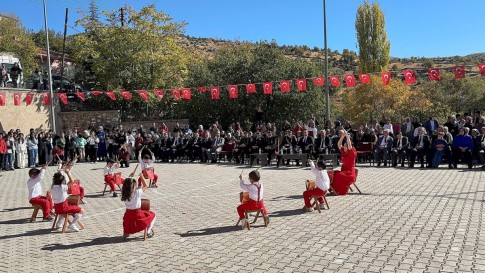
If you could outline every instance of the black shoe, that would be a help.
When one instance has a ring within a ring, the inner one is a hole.
[[[49,217],[43,217],[43,220],[46,221],[53,221],[54,218],[51,216],[47,216]]]
[[[448,167],[449,169],[453,169],[455,168],[451,165],[449,165]]]
[[[379,168],[381,166],[381,162],[378,162],[377,165]]]
[[[432,165],[427,165],[426,168],[432,168]]]
[[[424,168],[424,164],[421,164],[420,168]]]
[[[384,163],[384,167],[387,167],[387,163]]]
[[[401,167],[404,167],[404,163],[403,164],[402,162]]]
[[[115,192],[113,192],[113,197],[118,197],[118,194]]]

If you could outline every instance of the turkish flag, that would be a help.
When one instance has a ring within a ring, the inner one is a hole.
[[[185,100],[190,100],[191,98],[191,89],[189,88],[183,88],[182,91],[182,98]]]
[[[56,93],[59,98],[59,99],[63,104],[67,104],[67,94],[65,93]]]
[[[41,95],[43,100],[44,105],[50,105],[51,101],[49,94],[47,92],[43,92]]]
[[[296,82],[297,87],[298,91],[306,91],[307,87],[306,86],[307,83],[305,78],[301,78],[303,79],[297,79]]]
[[[408,70],[404,70],[403,73],[405,80],[405,82],[409,85],[414,84],[416,83],[416,79],[415,72],[413,70],[409,69]]]
[[[256,92],[256,88],[255,84],[246,84],[246,91],[249,95],[249,93],[254,93]]]
[[[212,100],[216,100],[220,99],[220,87],[218,86],[211,86],[210,89],[211,94],[211,98]]]
[[[383,72],[381,73],[382,83],[384,85],[388,85],[390,81],[391,77],[391,72]]]
[[[125,91],[120,91],[121,96],[125,99],[128,100],[132,99],[131,98],[131,93],[129,91],[123,90]]]
[[[437,68],[429,68],[428,71],[429,79],[432,81],[439,81],[441,79],[440,74],[440,70]]]
[[[172,89],[171,92],[174,99],[175,100],[180,100],[181,96],[180,94],[180,90],[178,89]]]
[[[236,85],[229,85],[228,87],[229,97],[233,99],[239,98],[238,97],[238,86]]]
[[[280,91],[283,92],[289,92],[291,88],[290,85],[290,81],[288,80],[281,80],[279,86],[280,84]]]
[[[147,101],[148,99],[148,92],[145,90],[138,90],[136,91],[144,101]]]
[[[105,95],[109,97],[111,100],[115,101],[116,99],[116,97],[113,91],[108,91],[104,93],[106,94]]]
[[[361,81],[362,84],[366,84],[370,83],[370,78],[369,74],[359,74],[358,76],[360,81]]]
[[[481,76],[485,76],[485,64],[478,64],[479,71]]]
[[[205,87],[199,87],[198,86],[197,91],[202,92],[206,92],[207,90],[207,88]]]
[[[455,66],[454,68],[453,66],[453,71],[455,75],[455,78],[465,78],[465,67],[463,66]]]
[[[89,93],[95,96],[97,96],[101,94],[103,92],[99,91],[93,91],[89,92]]]
[[[329,79],[332,86],[337,87],[335,86],[340,86],[340,81],[338,76],[329,76]]]
[[[33,93],[28,93],[26,96],[25,102],[26,100],[26,105],[30,105],[32,103],[34,95],[36,94]]]
[[[158,89],[154,90],[153,89],[153,93],[160,99],[163,99],[164,94],[164,90]]]
[[[263,88],[264,94],[272,94],[273,83],[271,82],[264,82],[263,84]]]
[[[21,101],[22,93],[14,93],[14,105],[16,106],[20,106]]]
[[[0,95],[0,106],[5,106],[6,104],[6,94],[5,92],[1,92]]]
[[[313,81],[314,85],[319,86],[324,86],[325,82],[325,78],[323,77],[315,77],[317,78],[313,78]]]
[[[84,102],[85,100],[85,94],[81,92],[76,92],[75,95]]]
[[[347,87],[355,87],[356,85],[356,83],[355,78],[353,74],[347,74],[349,75],[344,75],[344,77],[346,84]]]

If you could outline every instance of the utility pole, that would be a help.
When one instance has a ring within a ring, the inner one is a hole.
[[[51,123],[51,128],[55,133],[56,129],[56,123],[53,99],[54,101],[52,82],[51,62],[50,55],[49,34],[48,28],[47,17],[46,0],[43,0],[44,10],[44,15],[45,31],[46,35],[47,51],[47,58],[48,68],[47,66],[48,71],[49,81],[49,87],[51,103],[50,102],[51,114],[51,119],[52,125]]]
[[[328,55],[327,40],[326,19],[326,0],[323,0],[323,4],[324,22],[324,40],[325,60],[325,90],[326,110],[326,121],[330,120],[330,109],[329,92],[329,88],[328,67]]]
[[[64,74],[65,56],[65,48],[67,31],[68,21],[68,8],[66,8],[65,21],[64,29],[63,46],[62,56],[61,71],[61,78],[60,89],[62,92],[63,88],[63,80]]]
[[[121,26],[124,27],[124,8],[120,8],[120,16]]]

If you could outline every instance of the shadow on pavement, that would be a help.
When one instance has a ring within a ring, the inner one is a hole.
[[[119,243],[123,243],[123,239],[120,235],[116,237],[104,237],[96,238],[91,241],[73,244],[50,244],[45,246],[40,249],[42,250],[46,250],[51,251],[58,250],[62,250],[92,246],[106,245]],[[141,238],[143,239],[143,235]]]
[[[1,211],[0,212],[10,212],[19,210],[32,209],[33,209],[33,206],[28,206],[30,207],[20,207],[16,208],[4,209]]]
[[[0,236],[0,240],[16,238],[23,237],[37,236],[42,235],[46,235],[51,234],[51,230],[49,227],[48,229],[44,229],[29,231],[26,232],[21,234],[16,234],[10,235]]]
[[[239,230],[241,230],[240,226],[231,225],[231,226],[216,227],[197,230],[188,231],[185,233],[173,233],[180,236],[181,237],[189,237],[202,236],[218,234],[232,232]]]
[[[296,209],[288,210],[277,211],[267,214],[271,217],[286,217],[291,216],[304,214],[305,212],[300,208]],[[303,204],[302,202],[302,206],[303,208]]]

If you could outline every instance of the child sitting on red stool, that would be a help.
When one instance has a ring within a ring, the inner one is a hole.
[[[58,172],[62,174],[64,177],[67,182],[69,179],[68,175],[66,174],[65,169],[69,168],[71,172],[78,158],[77,155],[73,160],[66,162],[59,161],[58,170]],[[79,195],[83,203],[86,203],[86,200],[84,199],[85,193],[84,187],[80,186],[79,187],[80,193]]]
[[[306,190],[303,194],[305,205],[307,212],[313,211],[311,200],[311,196],[323,196],[325,195],[330,186],[330,180],[328,175],[326,171],[325,172],[326,166],[323,161],[318,161],[316,168],[313,160],[309,160],[311,171],[316,175],[315,184],[315,188]],[[321,206],[324,206],[324,201],[322,197],[320,197],[319,200]]]
[[[249,173],[249,178],[250,184],[246,184],[244,180],[242,179],[242,175],[239,176],[240,180],[240,187],[245,191],[249,192],[249,201],[238,206],[237,211],[242,224],[243,230],[247,225],[247,220],[245,217],[244,211],[251,210],[258,210],[263,209],[263,216],[266,224],[269,222],[269,216],[267,215],[267,211],[263,201],[263,196],[264,188],[260,180],[260,173],[256,170]]]
[[[111,159],[107,159],[107,164],[104,169],[104,180],[106,184],[110,187],[110,194],[111,192],[113,193],[113,197],[117,197],[118,196],[116,192],[115,184],[117,184],[116,182],[115,171],[119,168],[119,164],[114,162],[115,161]]]
[[[81,214],[84,214],[84,210],[80,207],[76,205],[72,205],[68,203],[68,188],[73,182],[73,180],[68,166],[64,171],[69,178],[69,182],[67,182],[63,174],[59,172],[54,174],[53,179],[53,183],[51,187],[51,192],[54,205],[55,213],[58,215],[60,215],[56,224],[56,228],[60,228],[64,221],[62,214],[75,214],[72,221],[68,228],[75,231],[79,231],[78,227],[76,226],[76,222],[81,218]]]
[[[49,190],[45,197],[41,196],[42,190],[40,182],[43,178],[45,174],[45,170],[47,169],[47,165],[44,165],[42,170],[37,169],[33,168],[29,170],[29,178],[27,182],[28,189],[29,195],[29,203],[33,205],[41,205],[43,214],[43,219],[48,221],[52,221],[54,219],[51,217],[52,203],[52,199]]]
[[[152,168],[153,164],[155,161],[155,157],[154,153],[151,150],[147,149],[150,153],[150,155],[146,154],[145,154],[142,159],[142,152],[145,148],[144,146],[139,152],[138,158],[142,171],[142,173],[146,172],[146,170]],[[153,179],[152,186],[154,187],[158,187],[156,184],[158,180],[158,176],[153,172]],[[140,186],[142,182],[141,178],[139,178],[138,181],[138,185]],[[145,178],[149,178],[147,177],[145,176]]]

